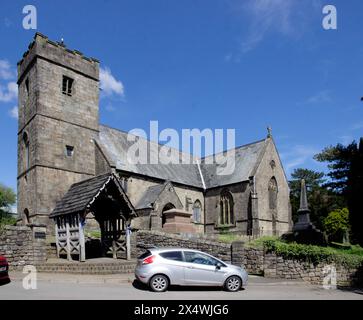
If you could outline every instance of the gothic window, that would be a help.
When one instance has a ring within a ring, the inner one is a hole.
[[[222,225],[230,225],[234,224],[233,202],[233,198],[231,194],[228,190],[223,190],[220,197],[220,209],[219,224]]]
[[[277,206],[277,195],[278,191],[277,182],[275,178],[276,177],[272,177],[269,182],[268,186],[269,204],[269,208],[272,210],[276,210]]]
[[[23,135],[24,152],[25,170],[28,170],[30,166],[30,145],[28,136],[26,132],[24,132]]]
[[[201,221],[201,204],[199,200],[197,200],[194,202],[193,209],[193,218],[194,222],[196,222],[200,223]]]
[[[68,95],[68,96],[72,96],[73,82],[75,81],[71,78],[66,76],[63,76],[62,87],[62,93]]]

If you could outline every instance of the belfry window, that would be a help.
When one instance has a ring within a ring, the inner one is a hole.
[[[29,95],[29,81],[28,77],[25,81],[25,91],[27,98]]]
[[[72,157],[74,152],[74,147],[69,145],[66,145],[66,153],[67,157]]]
[[[219,221],[219,225],[230,225],[234,224],[234,215],[233,208],[234,204],[233,203],[233,198],[230,192],[226,190],[223,190],[220,197],[220,210]]]
[[[72,78],[65,76],[63,76],[62,87],[62,93],[68,95],[68,96],[72,96],[73,90],[73,84],[74,80]]]

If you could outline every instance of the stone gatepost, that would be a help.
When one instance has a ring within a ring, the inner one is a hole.
[[[233,241],[231,245],[231,260],[232,264],[237,265],[241,265],[245,266],[246,264],[246,257],[244,251],[244,241]]]
[[[46,224],[28,224],[27,226],[31,228],[32,232],[32,237],[33,259],[33,264],[36,264],[34,265],[45,263],[47,258],[46,250],[47,246],[46,241],[46,234],[47,228]]]

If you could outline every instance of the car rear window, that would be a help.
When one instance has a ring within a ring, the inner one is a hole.
[[[147,257],[152,255],[150,251],[148,250],[142,254],[137,258],[139,259],[143,259],[147,258]]]
[[[180,251],[169,251],[167,252],[163,252],[159,254],[162,257],[169,260],[179,261],[183,261],[182,252]]]

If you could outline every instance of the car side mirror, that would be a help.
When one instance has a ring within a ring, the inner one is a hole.
[[[216,265],[216,269],[219,269],[217,270],[221,269],[222,265],[222,264],[218,262]]]

